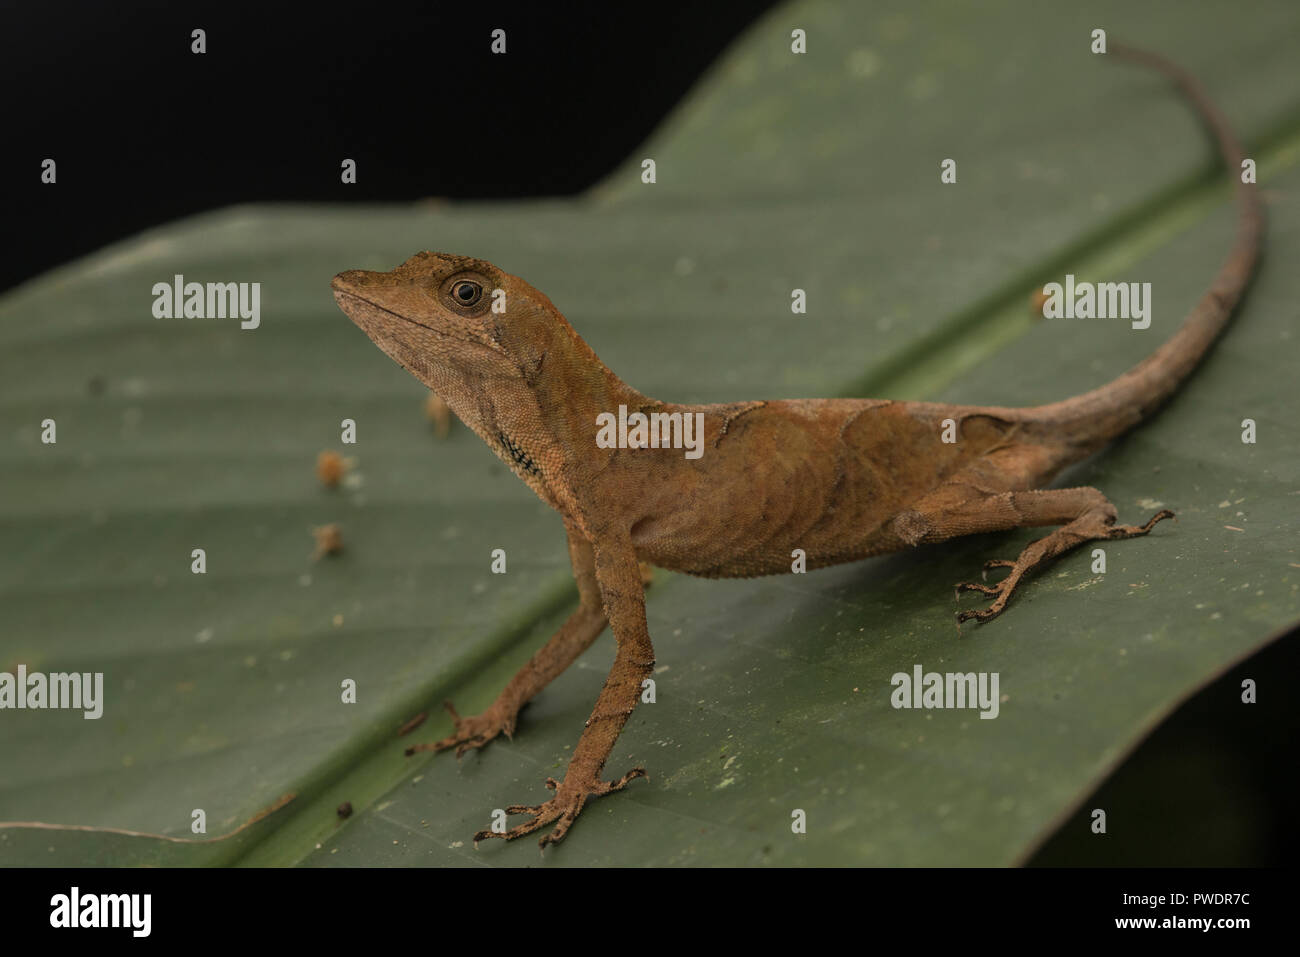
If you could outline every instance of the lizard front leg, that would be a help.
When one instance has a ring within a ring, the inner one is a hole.
[[[643,681],[653,673],[654,655],[645,615],[644,588],[635,552],[625,533],[615,538],[598,536],[594,544],[596,576],[605,610],[617,642],[616,657],[562,781],[548,778],[545,785],[556,794],[543,804],[533,806],[513,805],[506,808],[507,814],[529,814],[532,819],[501,834],[483,830],[474,835],[475,842],[494,836],[512,840],[554,823],[554,829],[539,840],[540,847],[561,841],[582,810],[588,798],[623,789],[632,779],[647,776],[643,767],[634,768],[615,781],[604,781],[600,775],[617,739],[640,697]]]
[[[453,734],[434,742],[419,744],[406,749],[407,756],[422,751],[441,751],[455,747],[458,758],[468,750],[481,748],[502,733],[512,738],[519,710],[548,684],[566,670],[602,633],[607,623],[595,574],[594,556],[590,544],[575,528],[568,528],[570,558],[580,597],[580,604],[559,630],[514,676],[485,711],[467,718],[460,718],[450,701],[445,704],[455,723]]]

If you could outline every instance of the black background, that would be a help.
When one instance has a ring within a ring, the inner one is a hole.
[[[771,0],[710,0],[706,3],[503,3],[377,2],[291,4],[149,0],[31,3],[5,13],[0,35],[0,64],[5,100],[3,165],[6,254],[0,260],[0,290],[146,227],[212,208],[251,201],[365,201],[560,195],[578,192],[596,182],[646,137],[723,49],[771,4]],[[359,164],[356,185],[340,183],[340,162],[348,157]],[[57,162],[57,185],[40,183],[41,162],[48,157]],[[490,53],[491,31],[506,29],[507,55]],[[191,53],[191,30],[206,30],[207,54]]]
[[[1063,938],[1075,946],[1131,936],[1129,949],[1157,941],[1171,948],[1211,939],[1221,952],[1252,951],[1281,938],[1290,902],[1287,871],[1067,870],[1052,872],[1006,869],[904,869],[882,874],[829,875],[811,886],[804,871],[730,871],[720,880],[715,869],[676,870],[667,888],[661,874],[637,867],[598,877],[588,870],[548,866],[543,874],[483,867],[444,872],[385,869],[304,868],[288,874],[276,869],[142,869],[131,872],[60,869],[0,873],[0,911],[6,945],[19,953],[91,949],[131,952],[150,943],[192,948],[196,938],[218,953],[271,944],[347,953],[391,949],[397,940],[429,938],[431,950],[448,937],[458,950],[486,949],[494,953],[560,947],[650,946],[656,936],[674,950],[686,950],[677,941],[720,942],[740,953],[772,947],[774,933],[809,947],[839,926],[846,942],[915,941],[921,953],[978,951],[982,943],[1041,953]],[[141,941],[125,929],[51,929],[51,897],[69,894],[73,885],[83,894],[150,893],[152,934]],[[1248,918],[1249,929],[1174,930],[1117,929],[1116,918]],[[1186,895],[1188,904],[1153,907],[1124,901],[1126,895]],[[1231,904],[1191,905],[1197,894],[1239,894]],[[720,920],[718,904],[739,903],[737,917]]]
[[[506,198],[577,193],[595,183],[642,142],[723,49],[772,4],[772,0],[720,0],[682,4],[361,2],[343,5],[137,1],[33,4],[5,12],[0,51],[5,98],[3,166],[5,254],[0,260],[0,290],[146,227],[228,204],[261,201],[375,202],[423,198]],[[1164,724],[1040,851],[1031,864],[1290,864],[1299,849],[1290,788],[1299,720],[1289,701],[1289,682],[1300,670],[1300,640],[1293,634],[1211,684]],[[1091,807],[1110,808],[1111,838],[1098,839],[1086,829]],[[1260,704],[1238,705],[1242,676],[1260,682]],[[58,162],[57,186],[40,183],[40,163],[47,156]],[[497,27],[507,30],[508,55],[490,54],[490,33]],[[357,185],[339,182],[343,157],[358,161]],[[191,54],[191,29],[206,29],[207,54]]]

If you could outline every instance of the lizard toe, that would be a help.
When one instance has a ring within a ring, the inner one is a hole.
[[[405,754],[409,756],[422,751],[440,752],[454,748],[458,759],[471,750],[481,749],[501,734],[511,737],[515,726],[516,715],[507,713],[494,706],[479,714],[466,718],[460,716],[449,700],[444,705],[453,718],[454,730],[452,734],[433,742],[414,745],[406,749]]]

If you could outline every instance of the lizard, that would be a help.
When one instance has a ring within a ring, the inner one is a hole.
[[[1118,509],[1096,487],[1050,488],[1053,477],[1151,416],[1187,379],[1228,323],[1259,262],[1264,217],[1257,190],[1234,175],[1239,224],[1231,250],[1209,287],[1172,336],[1138,364],[1108,384],[1066,400],[1024,409],[871,399],[811,399],[685,405],[660,402],[634,390],[605,365],[543,292],[485,260],[422,251],[389,272],[350,270],[335,275],[331,286],[338,306],[379,348],[436,393],[564,521],[579,607],[481,713],[464,718],[447,702],[455,728],[448,737],[406,751],[456,749],[457,756],[514,733],[520,709],[580,656],[609,625],[616,641],[615,658],[562,779],[546,778],[549,800],[504,808],[527,819],[500,833],[484,829],[473,837],[514,839],[550,827],[540,838],[542,849],[563,839],[589,800],[622,790],[647,772],[638,766],[609,781],[603,768],[655,665],[639,562],[704,577],[748,577],[790,572],[792,551],[803,549],[808,570],[976,534],[1057,525],[1010,560],[990,560],[984,567],[1008,569],[996,584],[961,582],[957,587],[992,599],[986,608],[961,610],[957,622],[997,617],[1031,571],[1086,542],[1142,537],[1174,512],[1164,508],[1140,526],[1118,524]],[[598,417],[622,406],[631,412],[697,415],[703,423],[702,455],[691,459],[678,448],[604,447],[596,439]],[[1209,131],[1230,171],[1240,168],[1245,155],[1225,119],[1193,75],[1159,55],[1112,45],[1111,53],[1153,67],[1176,83]],[[945,419],[955,424],[960,441],[945,444],[938,438]]]

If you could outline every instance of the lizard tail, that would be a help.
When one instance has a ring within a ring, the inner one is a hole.
[[[1255,186],[1241,182],[1243,151],[1226,120],[1193,75],[1160,55],[1132,48],[1111,45],[1110,54],[1152,67],[1175,81],[1213,136],[1234,181],[1239,214],[1236,237],[1230,253],[1207,290],[1172,337],[1140,363],[1107,385],[1067,400],[1026,410],[1030,418],[1074,425],[1067,431],[1075,458],[1091,453],[1151,415],[1189,376],[1231,320],[1236,305],[1247,288],[1258,263],[1264,223],[1262,205]]]

